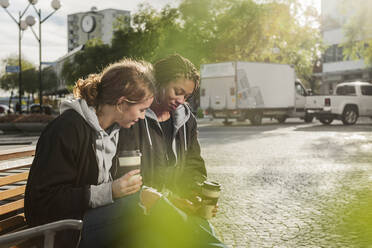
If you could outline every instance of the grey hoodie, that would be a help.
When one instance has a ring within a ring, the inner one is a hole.
[[[90,188],[90,202],[89,200],[90,207],[94,208],[108,204],[113,202],[112,195],[112,178],[110,173],[110,169],[112,165],[112,160],[116,153],[116,149],[118,141],[120,127],[117,123],[107,130],[103,130],[100,125],[94,107],[89,107],[84,99],[75,99],[73,100],[67,100],[62,102],[60,108],[60,114],[69,109],[72,109],[81,115],[96,133],[95,142],[96,154],[99,173],[98,174],[97,185],[91,185]]]

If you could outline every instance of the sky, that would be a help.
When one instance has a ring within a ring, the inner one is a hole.
[[[61,0],[62,7],[52,16],[42,24],[42,62],[51,62],[56,60],[60,57],[67,53],[67,15],[73,13],[89,11],[94,5],[99,10],[109,8],[113,8],[117,9],[128,10],[132,13],[136,12],[139,3],[148,2],[155,8],[160,9],[167,4],[176,5],[179,0],[88,0]],[[18,28],[16,24],[0,6],[0,61],[11,55],[18,56]],[[39,63],[39,44],[29,27],[23,34],[22,41],[22,56],[36,65]],[[18,13],[26,8],[28,4],[28,0],[10,0],[10,6],[6,9],[18,20]],[[36,7],[42,11],[43,18],[54,10],[50,7],[51,0],[38,0]],[[320,0],[301,0],[306,4],[314,4],[317,9],[320,10]],[[30,7],[24,16],[32,15],[36,18],[35,10]],[[34,29],[38,35],[38,25],[35,25]],[[0,67],[0,72],[4,69]]]

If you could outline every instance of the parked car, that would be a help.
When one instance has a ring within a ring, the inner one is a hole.
[[[338,119],[342,121],[344,125],[351,125],[355,124],[360,116],[372,117],[372,84],[367,82],[349,82],[345,83],[342,83],[336,86],[334,95],[328,95],[308,96],[305,107],[307,115],[316,117],[321,123],[328,125],[331,124],[334,119]]]
[[[53,111],[52,106],[50,105],[44,105],[40,106],[40,104],[31,104],[30,107],[30,113],[44,113],[48,115],[51,115]]]
[[[0,105],[0,115],[4,115],[9,113],[13,113],[13,110],[8,107],[7,105],[1,104]]]

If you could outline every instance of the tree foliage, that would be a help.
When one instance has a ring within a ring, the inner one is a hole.
[[[30,62],[24,59],[21,61],[22,69],[22,91],[32,94],[39,91],[39,71],[35,69],[34,65]],[[11,90],[19,88],[19,73],[4,73],[0,78],[0,87],[5,90]],[[56,89],[58,80],[56,74],[53,70],[46,68],[42,70],[42,78],[43,90],[52,90]],[[18,65],[18,56],[11,56],[3,60],[3,63],[7,65]]]
[[[101,40],[93,39],[88,41],[83,50],[78,52],[74,57],[72,61],[68,60],[64,63],[62,71],[62,76],[69,86],[70,85],[74,84],[79,78],[83,78],[92,73],[97,73],[108,64],[112,61],[112,55],[110,46],[105,44]]]
[[[298,76],[307,81],[312,80],[313,66],[319,59],[321,53],[320,34],[317,24],[319,20],[319,15],[313,7],[304,8],[300,0],[264,0],[260,1],[248,0],[182,0],[177,8],[166,6],[159,11],[148,5],[140,5],[139,11],[133,15],[131,25],[127,25],[123,19],[117,21],[111,47],[101,44],[91,44],[72,61],[66,63],[63,73],[69,82],[74,82],[77,78],[82,77],[114,61],[127,57],[146,60],[152,62],[169,54],[178,53],[188,58],[197,66],[201,64],[225,61],[241,61],[283,63],[291,64],[295,66]],[[273,52],[273,48],[280,52]]]
[[[347,17],[346,22],[343,27],[347,41],[343,44],[344,50],[344,57],[349,58],[354,60],[358,60],[364,57],[366,64],[372,65],[372,30],[370,26],[372,19],[372,0],[361,0],[347,1],[343,0],[341,6],[342,14]]]
[[[1,75],[0,80],[0,87],[5,90],[9,90],[18,89],[19,85],[19,74],[17,73],[9,73],[5,72]],[[22,75],[22,86],[24,91],[25,89],[25,85],[29,84],[27,83],[32,83],[35,79],[34,74],[35,68],[34,70],[34,65],[29,61],[25,59],[21,59]],[[17,55],[12,55],[2,60],[2,64],[7,65],[14,66],[18,66],[19,64],[19,59]]]

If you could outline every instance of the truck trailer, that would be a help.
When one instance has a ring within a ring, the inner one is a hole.
[[[305,115],[305,107],[307,92],[299,80],[296,80],[295,70],[292,66],[285,64],[281,64],[233,61],[229,62],[206,64],[201,65],[201,75],[200,106],[206,113],[213,116],[213,118],[221,118],[225,119],[225,123],[229,123],[227,119],[235,119],[242,121],[249,119],[252,124],[259,125],[262,123],[262,118],[275,118],[282,124],[288,117],[297,117],[303,119],[307,122],[311,122],[313,117]]]

